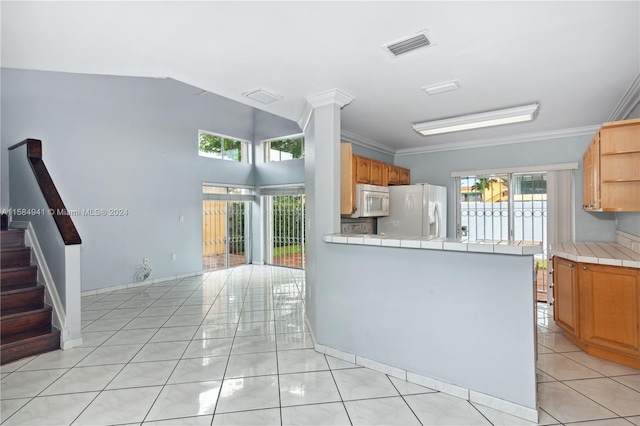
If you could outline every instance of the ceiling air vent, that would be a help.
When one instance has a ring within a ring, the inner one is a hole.
[[[255,90],[243,93],[243,96],[247,97],[263,104],[269,104],[276,101],[281,100],[283,97],[279,95],[271,93],[263,89]]]
[[[419,49],[431,46],[433,45],[432,41],[430,40],[426,31],[407,37],[401,40],[396,41],[389,44],[384,45],[384,48],[394,57]]]

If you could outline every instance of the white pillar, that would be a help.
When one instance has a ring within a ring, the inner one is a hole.
[[[316,308],[321,299],[322,289],[322,268],[330,266],[323,263],[323,251],[327,249],[322,240],[323,234],[339,232],[340,226],[340,115],[341,108],[350,103],[354,98],[336,89],[306,97],[305,112],[299,123],[305,134],[305,181],[306,203],[306,241],[307,253],[305,294],[307,318],[314,333],[318,337],[318,322],[316,316]]]

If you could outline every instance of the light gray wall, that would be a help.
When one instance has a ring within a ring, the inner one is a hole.
[[[633,235],[640,236],[640,213],[635,213],[630,212],[626,213],[617,213],[616,216],[617,220],[617,224],[616,229]]]
[[[333,244],[325,243],[323,247],[325,262],[322,279],[314,296],[318,320],[315,336],[318,343],[421,375],[474,390],[535,409],[536,402],[533,286],[531,280],[532,256],[515,256]]]
[[[591,139],[590,135],[585,136],[488,147],[420,154],[405,156],[397,156],[395,164],[411,169],[412,182],[427,182],[431,184],[444,185],[448,187],[448,236],[455,236],[455,226],[454,179],[449,176],[452,171],[459,171],[541,165],[546,164],[572,162],[579,162],[579,169],[574,171],[575,185],[575,233],[577,241],[613,241],[615,226],[615,215],[611,213],[589,213],[582,210],[583,198],[582,157]]]
[[[128,215],[123,217],[76,217],[74,221],[83,241],[82,254],[83,290],[97,289],[131,282],[143,257],[149,258],[153,279],[202,271],[202,208],[201,183],[208,182],[236,185],[255,185],[254,166],[198,156],[197,139],[198,128],[250,141],[254,141],[254,109],[213,94],[194,96],[200,89],[169,79],[133,78],[2,69],[2,189],[3,205],[8,207],[6,147],[30,137],[43,140],[43,158],[68,209],[109,208],[128,209]],[[274,121],[264,119],[261,132],[266,133]],[[177,253],[177,260],[171,261],[171,253]],[[181,215],[185,217],[184,223],[178,222]]]
[[[352,149],[354,154],[391,164],[394,164],[394,157],[391,155],[355,144],[352,144]]]

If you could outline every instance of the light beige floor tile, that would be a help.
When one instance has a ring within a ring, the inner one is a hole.
[[[610,411],[564,384],[559,382],[549,382],[538,384],[538,405],[556,419],[564,423],[617,417],[616,414]]]
[[[560,333],[538,333],[538,344],[542,345],[556,352],[570,352],[581,351],[578,347],[569,341],[565,336]]]
[[[33,399],[21,409],[8,419],[3,425],[67,425],[71,424],[74,420],[94,399],[99,394],[96,392],[79,393],[39,397]]]
[[[74,423],[74,425],[107,425],[133,423],[138,423],[142,422],[162,389],[161,385],[154,387],[139,387],[128,389],[109,390],[101,392],[82,413]]]
[[[344,406],[342,403],[326,403],[324,404],[317,404],[289,407],[283,407],[281,411],[282,413],[282,426],[305,425],[313,426],[318,425],[351,425],[350,421]]]
[[[573,352],[562,354],[566,357],[586,366],[591,369],[596,371],[605,376],[615,376],[640,374],[640,371],[629,367],[592,356],[584,352],[580,351],[581,352]]]
[[[374,424],[395,425],[401,426],[406,425],[421,425],[416,416],[401,397],[391,397],[389,398],[369,399],[354,401],[348,401],[344,403],[351,421],[353,425],[370,425]]]
[[[619,376],[611,377],[611,379],[623,384],[630,388],[634,389],[638,392],[640,392],[640,374],[635,374],[637,375],[623,376]]]
[[[145,420],[159,420],[213,414],[217,401],[222,381],[207,381],[201,382],[166,385],[161,392],[147,416]]]
[[[599,379],[593,379],[569,381],[564,382],[570,387],[600,404],[606,408],[620,416],[629,416],[640,415],[640,393],[608,378],[603,378]]]
[[[404,398],[423,425],[490,425],[491,423],[470,403],[463,399],[440,393],[428,393],[430,394],[413,395],[405,396]]]
[[[601,377],[603,376],[601,374],[582,365],[568,358],[561,354],[540,354],[538,357],[537,368],[541,371],[559,380],[570,380]]]
[[[242,411],[244,412],[227,413],[215,414],[213,421],[213,426],[253,426],[257,425],[266,426],[277,426],[281,425],[280,416],[280,409],[261,409],[263,410]]]

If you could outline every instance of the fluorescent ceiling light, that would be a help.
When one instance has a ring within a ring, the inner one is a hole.
[[[445,119],[419,123],[413,125],[414,130],[423,135],[431,135],[486,127],[534,120],[537,115],[539,105],[535,103],[528,105],[512,108],[462,116]]]

